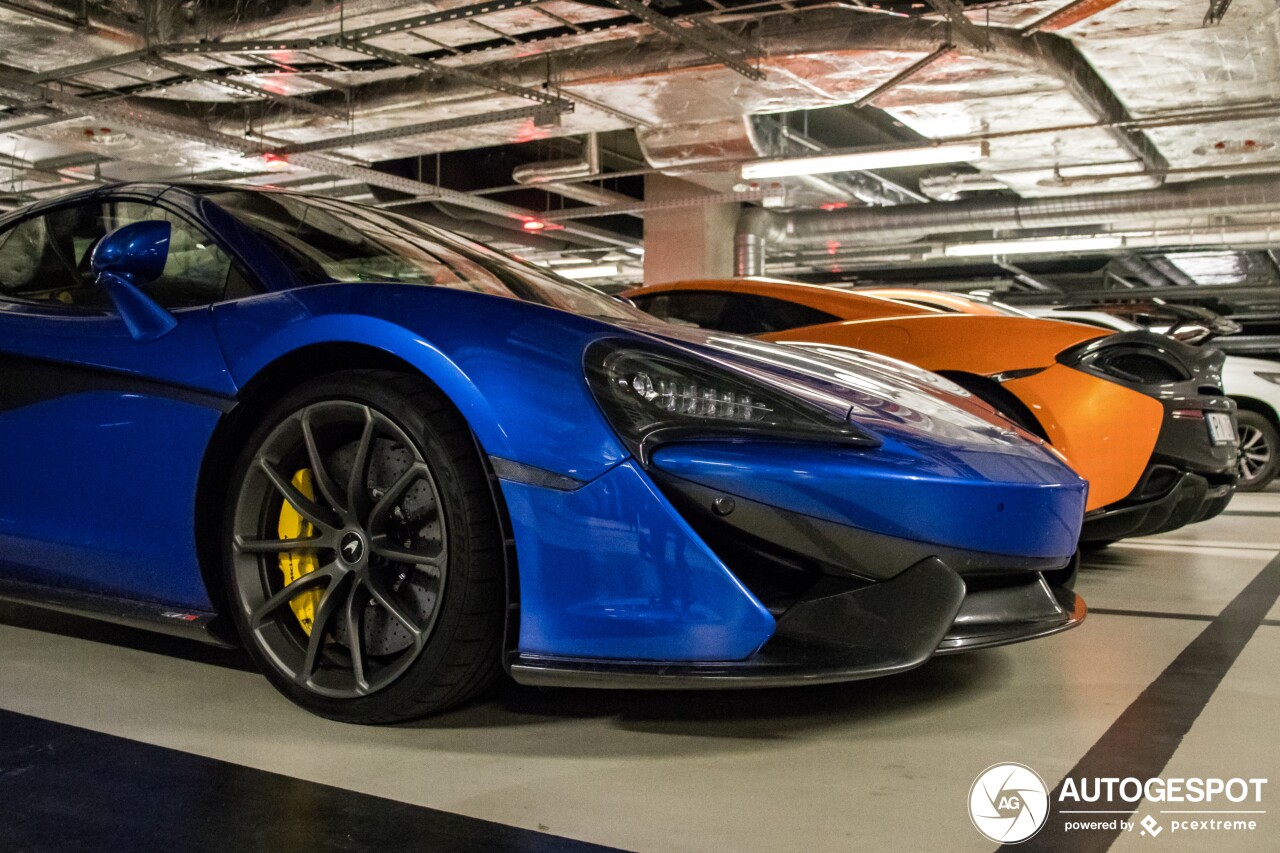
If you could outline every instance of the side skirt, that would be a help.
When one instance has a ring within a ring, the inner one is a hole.
[[[191,639],[225,648],[237,648],[231,629],[218,614],[209,611],[184,609],[159,603],[118,598],[59,587],[52,587],[0,579],[0,599],[37,607],[110,622],[140,629]]]

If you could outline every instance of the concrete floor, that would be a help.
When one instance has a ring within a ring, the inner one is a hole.
[[[1076,586],[1093,611],[1082,628],[1054,638],[938,660],[905,676],[839,686],[754,692],[668,694],[537,690],[507,686],[469,707],[410,727],[351,728],[315,718],[286,703],[257,674],[193,659],[176,640],[152,648],[123,634],[103,641],[0,623],[0,709],[419,806],[585,841],[635,850],[693,851],[993,850],[970,823],[965,803],[976,775],[997,761],[1032,766],[1052,788],[1088,756],[1123,778],[1128,757],[1147,748],[1126,710],[1179,704],[1178,695],[1153,701],[1148,689],[1228,607],[1280,552],[1280,490],[1262,494],[1238,496],[1223,517],[1174,533],[1113,546],[1087,559]],[[1232,653],[1187,719],[1186,735],[1161,731],[1170,724],[1158,713],[1137,729],[1171,751],[1163,776],[1264,777],[1280,788],[1280,679],[1280,604],[1246,630],[1238,658]],[[1034,849],[1280,850],[1280,791],[1269,790],[1255,831],[1212,836],[1123,834],[1117,839],[1062,833],[1062,818],[1052,814]],[[1131,727],[1124,751],[1106,748],[1125,726]],[[1142,803],[1134,816],[1159,812],[1159,805]],[[0,838],[7,818],[0,797]],[[1192,680],[1215,677],[1193,669]]]

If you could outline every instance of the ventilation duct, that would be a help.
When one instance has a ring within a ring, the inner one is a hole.
[[[785,251],[832,245],[846,247],[906,244],[937,234],[1002,231],[1004,236],[1017,229],[1065,228],[1104,225],[1133,228],[1195,228],[1204,216],[1272,211],[1280,207],[1280,177],[1257,178],[1169,185],[1156,190],[1095,194],[1072,197],[980,199],[947,203],[917,204],[886,208],[778,213],[754,207],[743,211],[735,238],[735,265],[738,275],[763,275],[767,247]]]
[[[824,151],[824,145],[782,125],[770,116],[736,116],[729,119],[698,123],[669,124],[636,129],[636,135],[646,162],[663,173],[701,183],[699,172],[709,168],[723,168],[725,161],[750,161],[783,156],[801,151]],[[792,206],[817,205],[828,202],[857,201],[870,205],[898,204],[917,199],[904,190],[869,173],[850,173],[821,176],[803,175],[770,180],[787,188],[787,204]],[[723,173],[715,173],[711,188],[722,191]]]
[[[533,163],[515,167],[512,173],[513,180],[518,184],[535,186],[591,177],[600,174],[601,168],[599,143],[597,134],[592,133],[587,135],[583,144],[583,156],[579,158]]]

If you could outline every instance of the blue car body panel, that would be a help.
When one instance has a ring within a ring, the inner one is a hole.
[[[0,570],[7,578],[81,588],[92,592],[200,609],[211,607],[196,558],[193,525],[196,484],[207,443],[236,390],[214,337],[209,309],[177,311],[178,326],[166,337],[142,345],[133,340],[121,319],[109,314],[72,314],[0,301],[0,352],[6,374],[3,397],[17,396],[0,409],[0,466],[5,484],[0,493]]]
[[[770,504],[796,512],[882,534],[968,550],[1039,557],[1069,557],[1076,548],[1086,491],[1082,482],[1046,484],[1045,477],[1053,473],[1049,460],[1039,464],[988,452],[985,459],[967,460],[958,452],[948,465],[886,444],[872,452],[809,447],[763,448],[757,444],[711,447],[679,445],[658,449],[653,462],[658,468],[685,479],[730,494]],[[965,480],[945,471],[951,466],[967,470]],[[988,463],[981,472],[973,468],[974,461]]]
[[[20,375],[30,360],[84,376],[42,397],[0,401],[0,466],[7,483],[0,499],[0,572],[11,578],[202,610],[213,608],[202,579],[194,536],[197,486],[209,441],[224,414],[263,371],[292,354],[335,344],[369,347],[394,356],[435,383],[463,414],[485,454],[566,478],[572,488],[552,488],[506,479],[500,483],[515,542],[521,607],[518,652],[537,655],[641,661],[740,661],[753,655],[773,636],[778,621],[690,525],[610,427],[584,379],[583,353],[602,337],[643,341],[731,361],[752,355],[732,352],[735,344],[691,339],[689,333],[603,322],[523,301],[443,287],[367,283],[300,286],[288,268],[259,237],[197,192],[147,187],[116,190],[133,198],[153,197],[196,220],[262,285],[262,294],[176,314],[178,327],[154,341],[136,342],[112,313],[85,315],[0,300],[0,369]],[[693,483],[819,519],[881,534],[994,554],[1066,559],[1078,536],[1086,487],[1058,458],[1032,441],[988,436],[989,424],[945,429],[911,406],[925,390],[886,405],[876,394],[893,372],[881,366],[877,385],[860,386],[858,377],[825,385],[827,398],[852,408],[851,419],[881,444],[874,451],[771,442],[674,444],[661,448],[652,461],[657,469]],[[823,385],[796,362],[792,381]]]
[[[631,459],[577,491],[559,491],[505,481],[502,489],[511,515],[520,562],[522,616],[518,649],[526,653],[633,660],[741,660],[752,654],[772,635],[775,622],[767,611],[692,530]]]
[[[197,559],[194,527],[196,485],[204,453],[222,412],[194,403],[141,393],[104,391],[71,394],[0,414],[0,470],[4,470],[5,486],[0,493],[0,570],[9,579],[76,588],[102,595],[162,603],[178,609],[210,610],[211,606]]]
[[[237,384],[244,385],[262,368],[293,351],[317,344],[350,343],[378,348],[403,359],[432,380],[463,413],[487,453],[588,482],[626,458],[627,453],[602,417],[582,378],[581,350],[603,331],[602,324],[559,311],[504,298],[441,288],[369,284],[334,284],[226,303],[215,309],[217,331]]]

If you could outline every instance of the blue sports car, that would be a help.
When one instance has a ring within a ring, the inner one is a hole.
[[[1087,488],[1054,453],[941,378],[885,358],[825,346],[787,347],[659,323],[620,301],[464,239],[378,209],[294,193],[212,185],[128,184],[102,187],[19,210],[0,221],[0,595],[245,647],[275,686],[304,708],[334,719],[371,723],[418,717],[468,699],[504,670],[522,684],[625,687],[757,686],[847,680],[903,671],[939,654],[1044,636],[1079,624],[1085,607],[1069,588]]]

